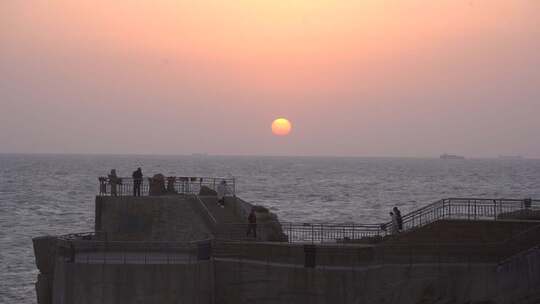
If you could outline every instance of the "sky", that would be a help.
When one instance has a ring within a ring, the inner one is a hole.
[[[540,158],[540,1],[534,0],[423,0],[228,0],[147,0],[47,0],[1,0],[0,5],[0,153],[222,154],[227,155],[300,155],[437,157],[444,152],[474,157],[496,157],[500,154]],[[271,133],[271,122],[278,117],[288,118],[293,126],[289,136],[276,136]]]

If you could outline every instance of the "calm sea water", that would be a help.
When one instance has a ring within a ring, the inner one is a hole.
[[[387,220],[388,210],[399,205],[404,213],[441,198],[452,197],[540,198],[540,160],[455,160],[421,159],[270,157],[166,156],[92,156],[60,155],[0,155],[0,303],[35,303],[34,283],[37,275],[34,259],[31,238],[39,235],[89,231],[93,230],[94,214],[94,199],[97,189],[97,177],[105,174],[112,168],[116,168],[119,175],[129,176],[134,169],[141,166],[145,175],[155,174],[197,176],[234,176],[238,178],[237,193],[244,200],[270,207],[282,220],[296,222],[356,222],[371,223]]]

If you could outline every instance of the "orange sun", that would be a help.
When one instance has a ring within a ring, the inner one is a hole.
[[[272,132],[274,135],[283,136],[287,135],[290,133],[292,126],[289,120],[288,120],[284,118],[276,118],[272,123]]]

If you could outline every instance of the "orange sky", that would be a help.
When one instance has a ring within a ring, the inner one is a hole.
[[[449,1],[392,1],[388,0],[342,1],[319,0],[291,1],[164,1],[7,1],[0,3],[0,104],[6,110],[0,113],[0,140],[9,143],[0,152],[91,152],[269,154],[424,156],[452,152],[482,156],[512,153],[540,156],[540,147],[531,129],[538,129],[540,73],[538,68],[540,48],[540,3],[535,1]],[[278,139],[271,136],[269,128],[272,119],[280,116],[289,117],[295,126],[294,136]],[[107,132],[111,125],[127,126],[137,122],[121,139]],[[139,136],[152,139],[151,147],[138,141]],[[501,126],[500,120],[514,122],[509,126]],[[217,136],[219,140],[199,140]],[[463,129],[472,131],[463,137]],[[180,137],[185,144],[174,143]]]

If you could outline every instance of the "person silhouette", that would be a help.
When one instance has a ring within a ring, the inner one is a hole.
[[[140,167],[135,171],[134,171],[132,175],[133,181],[133,196],[141,196],[141,186],[143,179],[143,174],[141,169]]]

